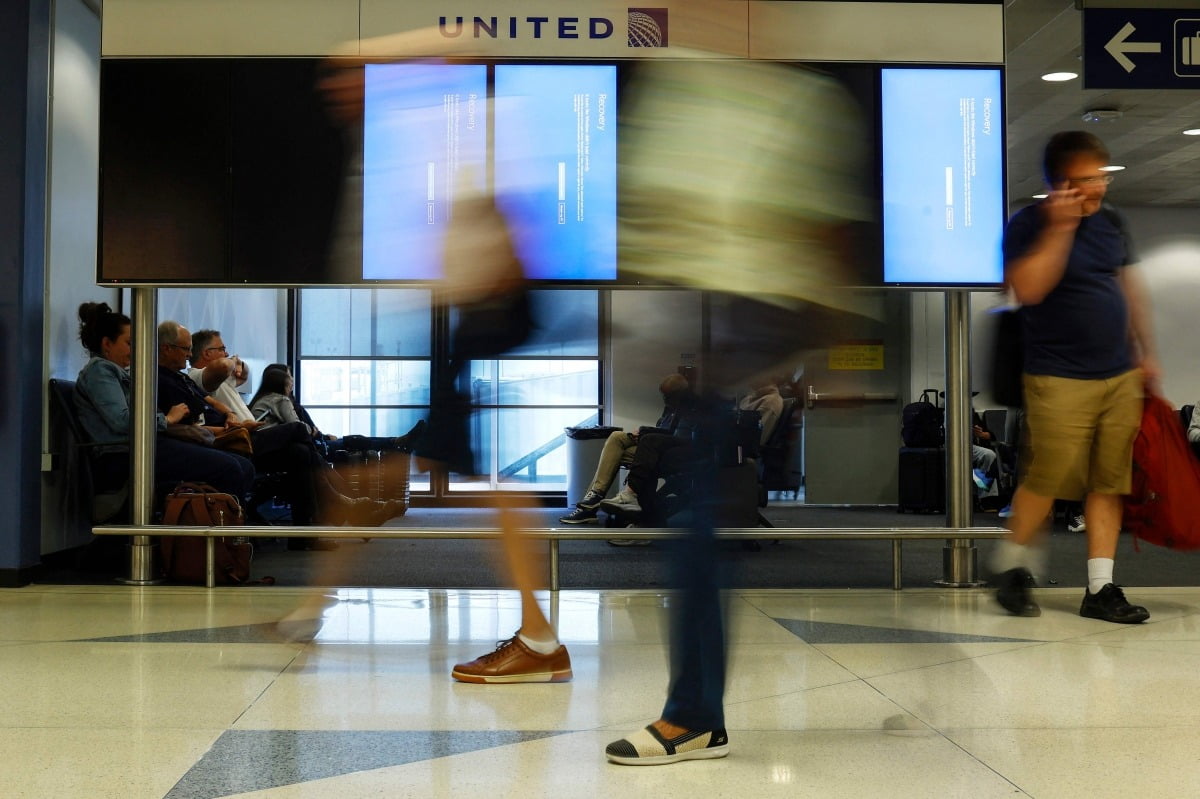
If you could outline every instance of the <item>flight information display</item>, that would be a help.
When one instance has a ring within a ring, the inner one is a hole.
[[[381,64],[367,66],[364,103],[363,195],[363,278],[367,280],[435,280],[442,276],[442,248],[456,197],[491,193],[506,222],[527,277],[537,280],[591,281],[616,279],[616,67],[612,65],[494,65],[490,96],[488,65]]]
[[[995,69],[910,68],[881,69],[881,139],[883,183],[883,282],[888,285],[937,286],[997,285],[1003,281],[1001,246],[1004,221],[1004,152],[1001,72]]]
[[[612,280],[617,277],[616,250],[616,67],[611,65],[497,65],[495,71],[495,192],[497,204],[513,229],[516,248],[529,278],[548,280]]]
[[[364,279],[435,280],[441,276],[442,248],[457,191],[481,192],[485,189],[487,149],[487,65],[415,64],[367,65],[365,79],[363,157],[363,275]]]

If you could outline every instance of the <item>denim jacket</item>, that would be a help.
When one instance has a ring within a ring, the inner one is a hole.
[[[75,387],[74,400],[82,425],[93,443],[114,442],[113,451],[126,449],[130,431],[130,401],[131,379],[127,370],[102,357],[97,356],[91,358],[79,373]],[[166,428],[165,416],[157,413],[157,427],[160,431]]]

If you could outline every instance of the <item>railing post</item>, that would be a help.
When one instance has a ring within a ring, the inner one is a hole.
[[[132,379],[132,404],[130,418],[130,454],[131,458],[130,495],[131,524],[135,526],[149,525],[153,514],[156,427],[157,347],[157,289],[144,287],[132,289],[132,336],[133,340]],[[130,577],[121,581],[133,585],[148,585],[162,582],[154,576],[154,539],[146,535],[133,535],[130,546]]]
[[[946,527],[954,529],[963,529],[972,526],[973,506],[970,451],[971,445],[970,320],[970,294],[964,290],[948,290],[946,294],[946,488],[947,510]],[[953,587],[971,587],[979,585],[977,574],[977,550],[972,539],[948,539],[943,550],[943,576],[936,584]]]

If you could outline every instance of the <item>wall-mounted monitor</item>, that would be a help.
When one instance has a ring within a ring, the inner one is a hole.
[[[442,244],[459,195],[491,194],[507,221],[527,276],[537,281],[611,281],[617,277],[616,248],[616,66],[590,64],[473,64],[368,64],[365,70],[363,177],[363,279],[370,280],[426,281],[441,278]]]
[[[1000,244],[1005,220],[1004,175],[1005,158],[1001,72],[995,68],[883,68],[880,81],[880,147],[882,160],[883,282],[888,285],[949,287],[1000,284],[1004,278]]]
[[[316,59],[106,59],[101,66],[101,255],[97,279],[106,284],[343,285],[436,281],[440,276],[445,230],[462,192],[492,196],[507,221],[527,276],[551,285],[647,285],[619,263],[622,143],[639,139],[622,131],[621,99],[638,76],[637,62],[378,63],[365,65],[354,114],[336,114],[325,88],[326,64]],[[1002,279],[1000,241],[1004,219],[1004,149],[1001,69],[839,64],[791,65],[823,74],[857,110],[853,145],[867,154],[855,183],[863,211],[840,235],[848,279],[855,285],[923,288],[998,285]],[[817,177],[810,188],[817,210],[830,186]],[[772,140],[773,157],[806,152]],[[669,196],[659,210],[668,215],[672,202],[696,202]],[[802,119],[812,128],[823,120],[806,112]]]

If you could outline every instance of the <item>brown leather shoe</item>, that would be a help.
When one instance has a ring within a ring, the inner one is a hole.
[[[455,665],[451,676],[462,682],[491,684],[508,683],[561,682],[572,680],[572,673],[569,655],[565,647],[560,644],[555,651],[545,656],[533,651],[520,640],[519,635],[515,635],[511,638],[498,643],[495,650],[467,663]]]

